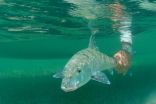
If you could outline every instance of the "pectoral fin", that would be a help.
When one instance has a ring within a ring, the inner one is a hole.
[[[111,84],[105,73],[99,72],[97,72],[93,74],[92,77],[93,80],[100,82],[104,84]]]
[[[52,76],[55,78],[63,78],[64,76],[63,77],[63,72],[61,71],[59,72],[58,72]]]
[[[113,76],[114,75],[114,71],[113,70],[109,70],[109,73]]]

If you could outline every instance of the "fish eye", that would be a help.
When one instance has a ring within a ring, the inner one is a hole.
[[[79,69],[76,71],[79,73],[82,71]]]

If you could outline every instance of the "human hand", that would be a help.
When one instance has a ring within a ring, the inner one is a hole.
[[[130,66],[131,59],[130,54],[123,50],[121,50],[117,52],[114,56],[114,57],[116,61],[116,65],[117,63],[116,68],[117,72],[121,73],[122,74],[127,74],[125,73],[129,70],[128,69]]]

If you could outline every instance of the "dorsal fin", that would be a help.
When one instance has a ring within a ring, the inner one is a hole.
[[[98,29],[92,27],[92,21],[89,21],[88,26],[91,32],[91,37],[90,35],[89,43],[88,47],[94,49],[99,49],[96,47],[95,36],[95,35],[98,31]]]
[[[95,34],[91,34],[89,41],[89,46],[88,47],[93,49],[97,47],[96,46],[95,43],[96,45],[95,40]]]

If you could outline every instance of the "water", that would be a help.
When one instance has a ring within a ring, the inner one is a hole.
[[[155,79],[156,73],[155,69],[156,59],[156,50],[155,46],[156,30],[156,14],[155,1],[153,0],[146,1],[140,0],[121,0],[120,3],[125,6],[124,16],[131,19],[131,25],[128,29],[133,33],[133,56],[132,65],[127,75],[125,76],[114,73],[113,76],[108,73],[107,74],[112,83],[111,85],[104,85],[95,81],[91,81],[76,91],[68,93],[63,92],[60,88],[61,79],[55,79],[51,76],[59,70],[62,70],[64,66],[71,56],[78,51],[88,46],[88,42],[91,31],[97,30],[96,39],[96,43],[100,50],[111,56],[121,48],[120,44],[119,33],[115,30],[117,27],[112,28],[112,24],[118,25],[118,23],[113,23],[111,20],[112,12],[108,8],[110,4],[114,3],[114,1],[100,0],[95,1],[91,0],[41,0],[29,0],[25,1],[21,0],[0,0],[0,63],[0,104],[156,104],[156,83]],[[92,21],[91,27],[87,22]]]

